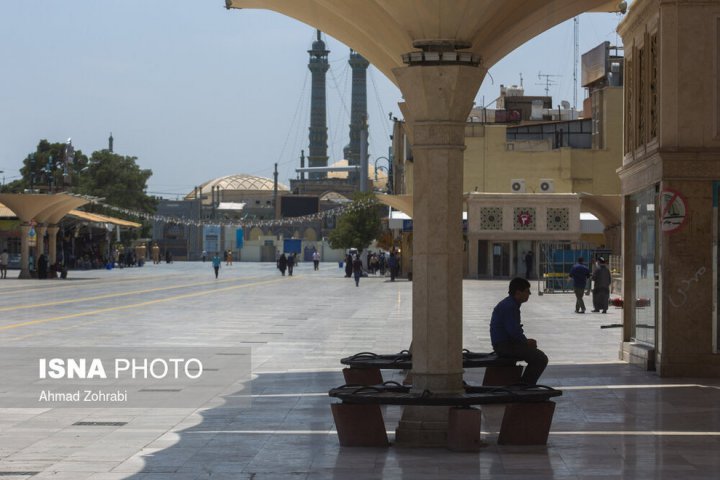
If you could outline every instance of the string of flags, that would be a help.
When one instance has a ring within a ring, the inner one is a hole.
[[[171,223],[188,226],[200,227],[208,225],[242,228],[265,227],[277,227],[321,221],[327,218],[364,210],[378,204],[377,199],[371,198],[361,201],[357,201],[310,215],[268,220],[250,219],[246,220],[228,219],[221,220],[215,219],[192,219],[185,217],[180,217],[152,214],[115,206],[94,200],[91,203],[125,215],[130,216],[149,222]]]

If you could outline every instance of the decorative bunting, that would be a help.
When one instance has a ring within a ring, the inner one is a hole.
[[[104,207],[114,211],[146,221],[151,222],[171,223],[189,226],[201,227],[207,225],[216,225],[241,228],[264,227],[277,227],[300,224],[323,220],[330,217],[363,210],[379,204],[375,199],[369,199],[323,211],[315,214],[298,217],[292,217],[275,220],[262,220],[242,221],[238,222],[225,220],[196,220],[183,217],[178,217],[150,214],[111,205],[95,200],[91,201],[90,203]]]

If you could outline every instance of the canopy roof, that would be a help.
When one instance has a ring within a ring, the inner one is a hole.
[[[360,53],[391,80],[396,81],[391,69],[403,66],[401,55],[419,49],[419,44],[439,40],[455,46],[459,50],[463,47],[480,57],[482,67],[488,69],[513,50],[544,31],[583,12],[598,11],[610,12],[618,10],[619,0],[362,0],[226,0],[227,8],[260,8],[276,11],[319,29],[344,43]]]
[[[142,224],[104,215],[76,210],[71,210],[68,214],[68,216],[95,223],[112,224],[123,227],[134,228],[141,228]]]

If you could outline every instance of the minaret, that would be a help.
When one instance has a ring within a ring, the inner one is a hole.
[[[308,167],[328,167],[327,144],[326,95],[326,73],[329,68],[328,57],[329,52],[325,47],[325,43],[320,39],[321,32],[317,29],[317,39],[312,45],[312,49],[308,51],[310,58],[308,67],[312,75],[311,108],[309,134],[309,146]],[[312,180],[326,178],[327,173],[310,173],[308,177]]]
[[[111,153],[113,153],[113,142],[114,140],[111,132],[108,141],[108,151]]]
[[[349,64],[352,70],[352,87],[351,100],[350,131],[350,142],[344,152],[345,157],[348,161],[348,165],[361,165],[361,133],[367,114],[367,89],[366,72],[369,65],[368,61],[358,53],[350,50]],[[358,175],[356,172],[351,172],[348,176],[349,183],[357,183]],[[365,141],[365,152],[367,152],[367,138]],[[367,154],[363,160],[367,164]]]

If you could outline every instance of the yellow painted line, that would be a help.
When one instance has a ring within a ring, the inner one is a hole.
[[[39,303],[18,305],[0,308],[0,312],[44,307],[61,305],[103,299],[127,296],[129,295],[142,294],[181,288],[195,287],[214,284],[223,283],[240,280],[261,278],[263,277],[249,277],[243,278],[219,280],[197,283],[147,289],[116,293],[105,294],[89,297],[83,297],[65,300],[56,301],[39,304]]]
[[[200,292],[196,292],[159,299],[129,305],[125,305],[72,314],[55,317],[0,326],[0,331],[8,330],[21,327],[75,318],[114,311],[117,311],[157,304],[180,299],[189,298],[213,294],[225,291],[272,283],[276,283],[283,280],[279,278],[267,281],[233,286]]]

